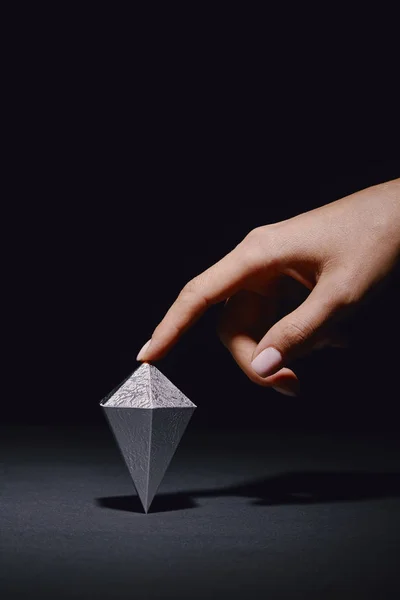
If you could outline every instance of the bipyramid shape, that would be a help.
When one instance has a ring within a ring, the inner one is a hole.
[[[144,362],[138,369],[100,403],[104,411],[127,466],[144,509],[147,513],[165,473],[196,407],[186,396],[153,365]]]

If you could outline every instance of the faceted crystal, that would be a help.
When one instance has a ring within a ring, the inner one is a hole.
[[[147,512],[196,406],[153,365],[144,362],[136,371],[115,390],[102,400],[101,404],[134,483],[145,512]]]

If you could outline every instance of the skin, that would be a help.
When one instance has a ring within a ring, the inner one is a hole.
[[[400,259],[400,178],[361,191],[319,208],[282,222],[259,227],[251,231],[238,246],[218,262],[186,284],[147,343],[138,354],[138,361],[156,361],[168,353],[185,331],[213,304],[225,301],[218,333],[223,343],[241,368],[253,382],[263,386],[272,387],[283,393],[296,396],[299,388],[298,378],[289,365],[294,359],[324,345],[343,345],[340,335],[340,322],[350,311],[354,311],[389,275]],[[294,282],[306,292],[306,298],[293,310],[279,319],[278,310],[287,297]],[[268,372],[259,373],[267,355],[274,358]],[[274,350],[259,356],[267,347]]]

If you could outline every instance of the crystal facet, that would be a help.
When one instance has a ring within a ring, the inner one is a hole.
[[[136,371],[115,390],[102,400],[101,404],[128,468],[145,511],[147,512],[196,406],[153,365],[144,362]]]

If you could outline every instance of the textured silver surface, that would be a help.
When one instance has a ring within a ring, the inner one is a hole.
[[[104,404],[108,406],[138,408],[196,407],[193,403],[153,365],[144,362],[117,390]]]
[[[115,391],[105,398],[101,403],[107,418],[128,468],[145,511],[147,512],[196,406],[154,366],[144,363]]]

